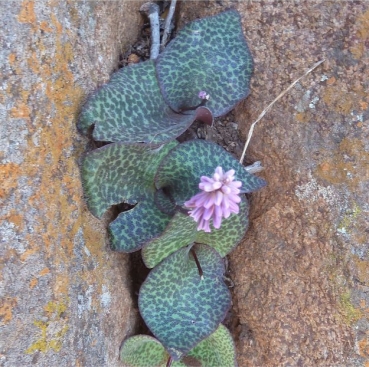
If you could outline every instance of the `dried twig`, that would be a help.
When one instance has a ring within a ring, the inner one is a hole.
[[[315,64],[300,77],[293,82],[289,87],[278,95],[262,112],[259,116],[256,121],[253,122],[250,128],[248,135],[247,140],[244,147],[240,160],[241,165],[243,161],[246,153],[247,148],[251,139],[256,123],[260,121],[273,105],[281,98],[291,89],[295,86],[295,84],[301,80],[302,78],[306,76],[326,60],[324,59],[322,60],[321,60]]]
[[[165,22],[163,36],[162,35],[162,40],[160,48],[161,51],[165,48],[169,34],[171,33],[171,24],[172,20],[175,10],[177,0],[171,0],[171,2],[167,17]]]
[[[159,11],[159,7],[156,3],[148,2],[143,4],[140,8],[140,12],[145,13],[149,19],[150,23],[151,33],[151,40],[150,59],[154,60],[158,57],[159,53],[160,43],[160,34]]]

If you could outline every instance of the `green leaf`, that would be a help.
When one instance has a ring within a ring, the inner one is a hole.
[[[142,250],[142,257],[145,264],[148,268],[153,268],[164,259],[179,249],[195,242],[197,231],[197,225],[193,218],[179,212],[177,212],[168,225],[159,237],[153,239],[146,244],[145,245]]]
[[[183,203],[199,192],[198,186],[201,176],[212,176],[217,166],[221,166],[226,171],[234,168],[236,179],[242,182],[242,186],[241,190],[248,193],[256,190],[266,185],[264,180],[247,172],[243,166],[229,153],[219,146],[214,143],[203,140],[192,140],[181,144],[174,148],[162,161],[158,168],[155,178],[155,184],[158,189],[164,188],[178,205],[182,206]]]
[[[138,335],[129,338],[123,342],[120,352],[120,358],[123,363],[128,367],[160,367],[165,364],[168,359],[168,355],[161,343],[154,338],[146,335]]]
[[[157,59],[157,73],[162,93],[166,101],[174,110],[179,111],[187,107],[194,106],[199,103],[198,93],[203,90],[210,94],[210,99],[206,105],[212,112],[215,117],[223,115],[233,109],[235,105],[249,94],[249,87],[250,79],[253,69],[253,61],[243,33],[240,17],[237,11],[231,10],[214,16],[194,21],[185,26]]]
[[[160,189],[155,191],[155,205],[163,212],[167,214],[174,215],[177,209],[176,203],[167,195],[163,189]]]
[[[233,214],[228,218],[223,220],[220,229],[215,229],[212,224],[210,225],[211,229],[210,233],[199,231],[196,232],[196,238],[195,242],[209,245],[219,253],[221,257],[224,257],[232,251],[240,242],[246,233],[248,226],[248,219],[249,205],[247,200],[243,195],[242,201],[239,205],[240,210],[238,214]]]
[[[140,312],[146,324],[152,332],[163,345],[174,360],[179,360],[201,341],[215,331],[229,309],[231,300],[230,293],[223,280],[224,266],[222,259],[214,250],[205,245],[195,245],[194,248],[204,276],[200,277],[196,263],[189,248],[183,248],[172,254],[151,271],[140,290],[139,299],[139,306]]]
[[[233,214],[228,218],[223,220],[220,229],[215,229],[211,224],[211,232],[197,231],[197,224],[192,217],[180,212],[176,213],[162,233],[157,237],[146,243],[142,249],[142,257],[145,264],[148,268],[153,268],[168,256],[179,249],[195,242],[209,245],[213,248],[223,257],[229,253],[237,246],[244,236],[247,230],[248,224],[248,217],[249,205],[246,198],[242,195],[242,201],[240,204],[240,212],[237,214]]]
[[[83,162],[82,169],[82,180],[84,191],[90,211],[97,217],[101,217],[110,206],[124,202],[134,204],[149,194],[153,194],[155,190],[154,181],[154,176],[160,162],[168,153],[173,148],[178,144],[175,140],[162,146],[154,146],[139,144],[127,144],[119,143],[106,145],[87,154]]]
[[[202,367],[232,367],[236,366],[236,357],[235,348],[232,336],[226,327],[220,324],[217,330],[212,334],[208,337],[202,341],[193,349],[189,352],[188,356],[193,356],[200,362]]]
[[[192,356],[203,367],[234,367],[236,364],[236,357],[234,343],[231,335],[225,326],[220,324],[216,331],[209,336],[194,347],[182,361],[174,361],[172,364],[173,367],[180,367],[191,366],[190,362]],[[155,338],[145,335],[138,335],[129,338],[124,341],[120,350],[120,359],[128,367],[165,367],[167,363],[169,356],[162,344]]]
[[[111,238],[111,246],[112,250],[123,252],[133,252],[138,250],[147,242],[153,238],[161,234],[166,227],[170,223],[171,216],[162,212],[155,206],[153,195],[140,202],[131,210],[120,213],[116,219],[109,224],[109,231]]]
[[[196,118],[212,124],[212,116],[209,110],[203,107],[193,111],[188,111],[184,114],[176,113],[167,106],[161,94],[157,80],[153,60],[129,66],[121,69],[114,74],[109,82],[94,93],[83,107],[78,123],[78,127],[81,132],[86,133],[90,127],[94,124],[93,138],[98,141],[113,142],[127,142],[163,143],[174,139],[185,131]]]

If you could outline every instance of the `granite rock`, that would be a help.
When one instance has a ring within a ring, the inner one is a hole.
[[[76,120],[82,104],[89,93],[108,80],[111,73],[117,68],[120,54],[136,40],[142,21],[138,11],[142,2],[90,1],[13,1],[0,1],[0,22],[1,36],[0,67],[1,73],[0,92],[0,178],[1,257],[0,276],[0,365],[5,367],[24,366],[119,366],[119,346],[124,337],[133,333],[137,313],[131,297],[128,256],[111,252],[107,245],[106,224],[94,218],[86,208],[80,179],[78,162],[87,148],[87,140],[76,132]]]
[[[237,8],[241,15],[245,34],[255,61],[255,67],[250,96],[235,109],[236,120],[245,139],[251,124],[271,101],[316,62],[325,58],[324,63],[301,81],[269,111],[256,127],[246,157],[245,164],[261,160],[266,170],[261,174],[268,182],[268,187],[251,196],[250,228],[243,242],[230,256],[230,268],[234,283],[234,309],[233,332],[236,339],[239,365],[243,367],[310,366],[369,366],[369,157],[369,4],[365,1],[323,1],[203,1],[182,3],[179,20],[182,24],[199,17],[215,14],[229,7]]]

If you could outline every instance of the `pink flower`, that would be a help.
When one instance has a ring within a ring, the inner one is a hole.
[[[208,92],[205,91],[200,91],[198,94],[198,96],[199,98],[204,100],[208,100],[210,99],[210,95],[206,93]]]
[[[217,167],[212,177],[202,176],[199,185],[199,187],[202,191],[183,204],[188,208],[194,208],[188,212],[189,214],[198,224],[197,230],[203,230],[206,232],[211,232],[210,225],[210,221],[212,220],[214,228],[218,229],[221,226],[222,218],[228,218],[232,212],[236,214],[239,212],[239,208],[238,203],[242,200],[239,196],[240,191],[239,189],[243,184],[239,181],[234,181],[235,171],[232,169],[224,173],[222,167]]]

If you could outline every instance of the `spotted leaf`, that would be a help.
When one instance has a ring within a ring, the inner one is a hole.
[[[78,127],[81,132],[86,133],[90,127],[94,124],[93,136],[94,140],[108,142],[123,142],[132,143],[136,142],[155,143],[162,143],[174,139],[185,131],[192,123],[196,119],[202,120],[210,125],[213,118],[209,110],[204,107],[182,113],[177,113],[167,106],[161,94],[156,77],[154,64],[152,60],[122,68],[113,75],[108,83],[95,92],[87,101],[82,110],[78,123]]]
[[[132,209],[121,213],[118,216],[114,221],[109,224],[109,231],[111,239],[111,246],[112,250],[129,253],[139,250],[142,246],[153,238],[160,235],[169,223],[171,218],[171,216],[160,211],[154,203],[154,198],[151,196],[140,202]]]
[[[82,169],[82,180],[84,191],[90,211],[97,217],[101,217],[109,207],[123,202],[134,204],[148,195],[152,195],[155,191],[154,180],[154,176],[160,162],[177,143],[175,140],[162,146],[154,146],[139,144],[126,144],[120,143],[110,144],[95,150],[87,154],[83,162]]]
[[[227,152],[221,147],[214,143],[203,140],[192,140],[181,144],[176,147],[164,158],[159,166],[155,179],[155,184],[158,189],[165,189],[168,194],[174,201],[178,205],[182,206],[183,203],[199,192],[198,184],[201,176],[212,176],[216,167],[220,166],[226,171],[231,169],[235,169],[235,178],[242,183],[242,192],[252,192],[266,185],[264,180],[247,172],[244,168],[231,154]]]
[[[186,25],[169,44],[157,60],[157,73],[161,90],[166,101],[174,110],[179,111],[198,104],[199,100],[198,95],[200,91],[204,91],[211,96],[206,105],[212,112],[215,117],[222,115],[230,111],[237,103],[248,95],[250,79],[253,69],[253,61],[243,33],[239,13],[233,9],[211,17],[200,19]]]
[[[180,361],[174,361],[171,366],[174,367],[181,367],[197,365],[204,367],[234,367],[236,364],[234,343],[231,335],[225,326],[220,324],[216,331],[203,340],[198,344]],[[155,338],[145,335],[136,335],[125,340],[120,351],[120,359],[128,367],[166,367],[169,355],[161,343]]]
[[[172,254],[151,271],[140,289],[139,298],[139,306],[140,312],[146,324],[154,335],[163,345],[174,360],[179,360],[201,341],[207,337],[216,330],[230,306],[231,299],[229,291],[223,280],[224,266],[222,259],[214,250],[205,245],[195,245],[194,248],[204,276],[200,277],[197,265],[189,247],[183,248]]]
[[[240,213],[231,215],[228,219],[224,219],[220,228],[216,230],[211,224],[211,232],[207,233],[201,230],[197,231],[197,224],[193,218],[180,212],[177,212],[165,229],[159,236],[145,243],[142,249],[142,257],[145,264],[148,268],[153,268],[168,256],[179,249],[195,242],[209,245],[213,248],[223,257],[232,251],[239,243],[245,235],[248,225],[248,215],[249,205],[246,198],[242,197],[242,201],[240,204]]]

